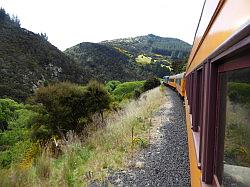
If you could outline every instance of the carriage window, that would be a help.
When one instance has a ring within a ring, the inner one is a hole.
[[[181,79],[179,77],[177,80],[176,78],[176,83],[179,85],[181,85]]]
[[[222,98],[223,102],[221,105],[221,111],[224,111],[224,115],[223,122],[221,122],[225,124],[224,152],[224,165],[223,182],[224,186],[236,186],[241,187],[250,186],[250,120],[250,68],[246,68],[244,69],[231,71],[223,73],[222,72],[221,81]]]

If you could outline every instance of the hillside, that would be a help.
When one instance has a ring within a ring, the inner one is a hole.
[[[191,49],[191,45],[179,39],[173,38],[166,38],[158,36],[151,34],[147,34],[149,35],[127,38],[117,39],[113,40],[109,40],[101,42],[101,43],[118,48],[120,48],[130,52],[132,54],[136,56],[143,53],[151,55],[157,54],[160,55],[167,57],[171,59],[183,59],[187,57]]]
[[[104,41],[100,43],[94,43],[84,42],[67,49],[64,53],[48,42],[46,34],[37,34],[20,27],[20,22],[16,16],[12,18],[2,9],[0,9],[0,98],[7,97],[18,100],[24,100],[33,93],[35,89],[41,85],[45,85],[51,82],[64,81],[69,81],[77,83],[85,83],[92,79],[96,79],[102,82],[113,80],[126,81],[144,80],[153,76],[162,77],[170,73],[171,68],[178,69],[179,63],[183,65],[185,61],[184,60],[190,49],[190,45],[178,39],[168,38],[164,38],[150,34],[145,36],[140,36],[133,38],[127,38],[108,41]]]
[[[14,22],[10,20],[7,21],[2,19],[0,22],[0,98],[7,97],[19,100],[23,100],[28,96],[40,85],[52,82],[66,80],[79,83],[83,83],[87,81],[90,76],[89,73],[82,68],[78,66],[72,60],[41,36],[20,27],[20,25],[10,24]]]
[[[94,43],[84,42],[65,50],[66,54],[77,62],[81,66],[85,68],[91,74],[97,79],[102,81],[115,80],[125,81],[142,80],[148,77],[153,76],[162,77],[170,73],[172,67],[174,68],[174,72],[181,71],[182,66],[183,66],[191,48],[189,44],[181,40],[173,38],[164,38],[150,34],[145,36],[140,36],[133,38],[127,38],[105,41],[98,43]]]
[[[85,68],[89,73],[93,75],[93,78],[95,78],[102,82],[112,80],[126,81],[137,80],[143,80],[147,76],[152,76],[152,74],[144,71],[138,66],[131,61],[130,57],[110,46],[106,46],[101,44],[95,43],[84,42],[77,45],[66,50],[65,53],[69,56],[81,66]]]

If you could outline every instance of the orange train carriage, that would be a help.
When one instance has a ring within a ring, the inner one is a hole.
[[[176,90],[183,98],[185,95],[185,72],[182,73],[170,76],[165,76],[164,79],[164,85],[169,86],[175,89],[176,89]]]
[[[250,0],[205,0],[199,23],[196,31],[192,49],[189,58],[185,75],[185,104],[189,151],[191,183],[193,187],[200,186],[232,186],[245,187],[250,186]],[[164,80],[166,85],[170,85],[178,90],[175,79],[170,79],[178,75],[173,75]]]

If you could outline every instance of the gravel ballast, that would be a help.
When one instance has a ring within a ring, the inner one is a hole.
[[[126,170],[113,172],[111,171],[109,176],[106,181],[102,185],[93,183],[89,186],[109,186],[110,184],[114,186],[168,186],[183,187],[190,186],[190,174],[188,152],[187,134],[185,120],[185,113],[183,105],[183,102],[176,92],[166,87],[166,102],[160,110],[153,115],[161,117],[161,124],[157,127],[155,140],[151,143],[149,147],[139,152],[134,159],[134,166]]]

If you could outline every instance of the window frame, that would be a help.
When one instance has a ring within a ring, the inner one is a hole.
[[[214,159],[215,160],[214,167],[214,181],[216,181],[220,184],[217,185],[222,185],[223,175],[223,171],[224,149],[225,127],[226,111],[221,109],[224,107],[221,104],[223,99],[226,99],[220,97],[224,94],[222,90],[225,86],[223,81],[222,82],[221,76],[225,73],[237,70],[248,68],[250,68],[250,53],[249,55],[245,55],[231,60],[228,60],[222,64],[218,67],[218,78],[217,99],[217,104],[216,109],[217,115],[215,123],[215,138]]]

